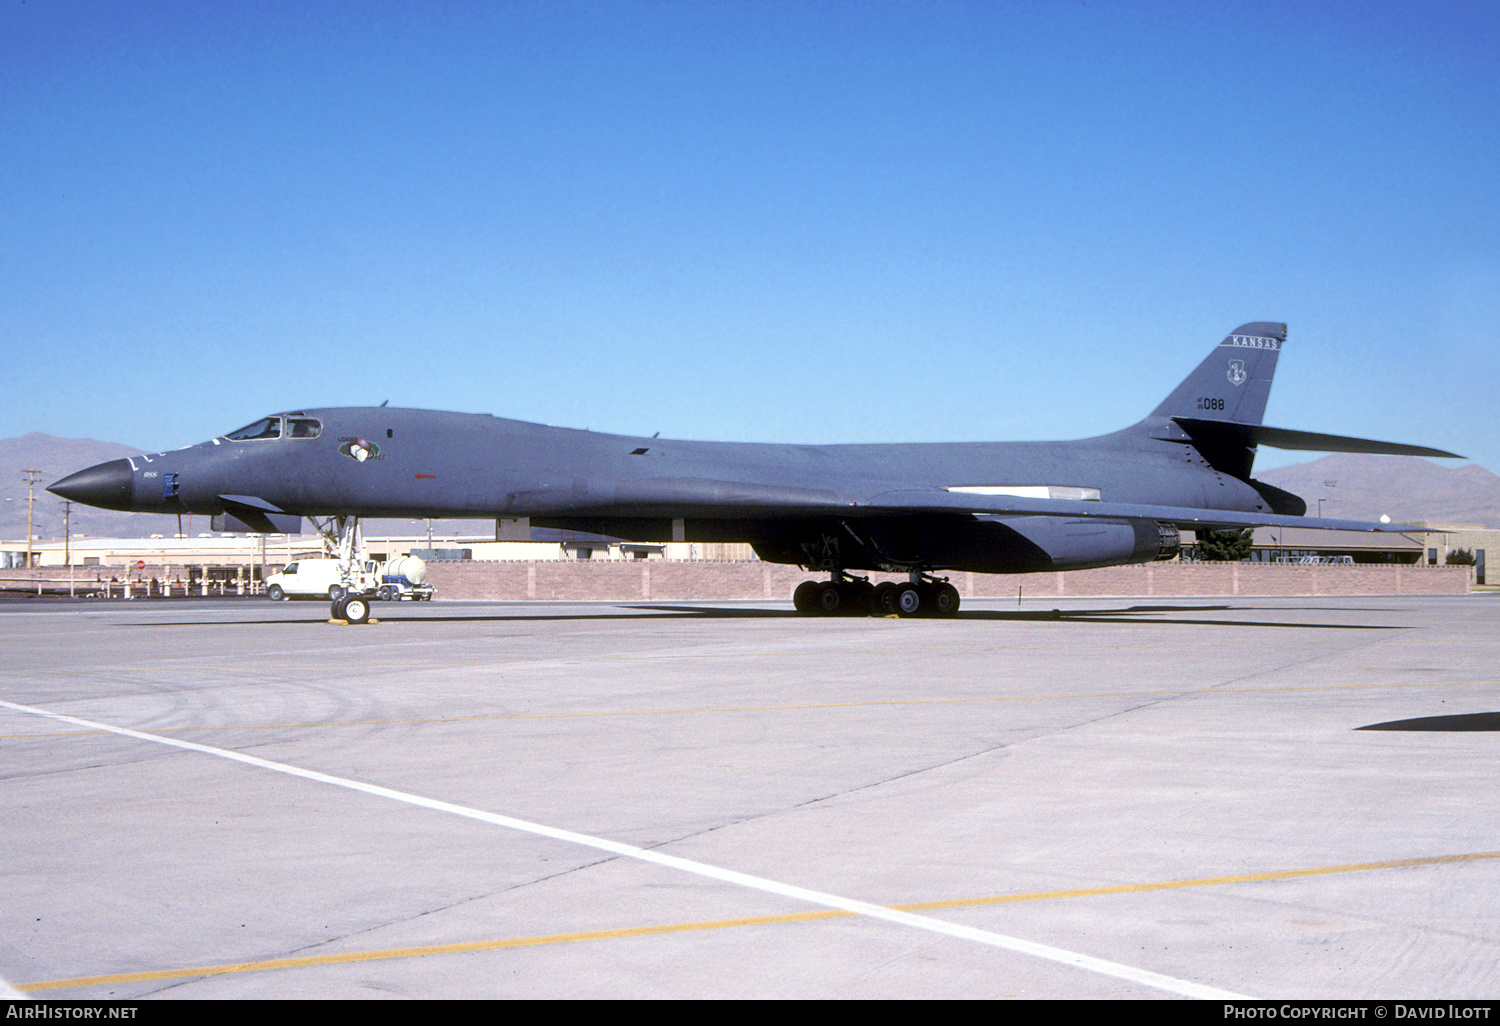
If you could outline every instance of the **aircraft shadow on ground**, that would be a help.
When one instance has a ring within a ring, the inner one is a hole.
[[[1180,618],[1166,618],[1153,615],[1165,612],[1188,613],[1209,613],[1231,611],[1239,607],[1221,605],[1156,605],[1101,609],[1006,610],[962,610],[947,622],[982,621],[1107,623],[1122,623],[1249,627],[1275,627],[1333,629],[1400,629],[1383,625],[1310,623],[1292,623],[1283,621]],[[652,605],[627,608],[656,611],[669,610],[679,615],[710,617],[803,617],[792,610],[772,610],[722,609],[691,606],[674,606]],[[842,619],[858,619],[862,617],[843,617]]]
[[[1162,613],[1210,614],[1255,608],[1216,604],[1212,605],[1140,605],[1121,608],[1026,610],[964,610],[944,622],[1025,622],[1151,624],[1220,627],[1271,627],[1325,630],[1407,630],[1400,625],[1333,623],[1304,623],[1267,619],[1246,620],[1184,615],[1163,618]],[[376,622],[484,623],[587,621],[601,620],[713,618],[724,619],[811,619],[789,608],[730,608],[710,606],[618,603],[600,612],[573,611],[552,613],[405,615],[395,609],[388,613],[376,607],[372,612]],[[269,619],[236,622],[240,625],[328,624],[327,618],[299,620]],[[129,626],[222,626],[223,620],[142,623]],[[865,618],[832,616],[826,620],[856,620]],[[630,610],[628,617],[610,610]]]
[[[1218,619],[1205,613],[1236,612],[1258,607],[1221,604],[1160,604],[1099,609],[966,609],[946,622],[985,621],[1044,622],[1073,622],[1077,624],[1168,624],[1186,627],[1288,627],[1297,630],[1408,630],[1400,624],[1314,624],[1276,619]],[[685,604],[642,603],[612,603],[601,612],[485,613],[438,615],[405,615],[400,609],[385,610],[378,606],[371,610],[376,622],[434,622],[440,624],[495,622],[566,621],[570,619],[821,619],[864,619],[864,616],[805,616],[793,609],[765,609],[757,607],[690,606]],[[213,627],[226,621],[200,619],[193,621],[132,622],[129,627]],[[238,625],[327,624],[325,616],[311,616],[307,619],[242,619]],[[630,615],[622,616],[618,609],[630,609]],[[1180,613],[1176,616],[1161,616],[1157,613]]]
[[[1422,717],[1390,721],[1354,728],[1358,730],[1379,731],[1460,732],[1481,732],[1500,731],[1500,712],[1483,712],[1477,713]]]
[[[1109,609],[1064,609],[1017,611],[977,610],[959,613],[959,618],[1026,621],[1075,621],[1093,623],[1140,623],[1235,627],[1279,627],[1299,629],[1358,629],[1381,630],[1406,629],[1395,625],[1332,623],[1300,623],[1281,620],[1245,620],[1216,618],[1158,617],[1157,613],[1207,614],[1257,608],[1219,604],[1215,605],[1141,605]]]

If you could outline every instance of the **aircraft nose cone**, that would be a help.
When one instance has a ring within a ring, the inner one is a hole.
[[[75,473],[49,486],[47,490],[66,499],[101,508],[128,511],[133,508],[133,473],[130,463],[123,458],[100,464]]]

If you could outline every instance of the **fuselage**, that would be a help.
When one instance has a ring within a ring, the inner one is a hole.
[[[905,489],[1012,490],[1014,494],[1073,494],[1111,501],[1251,512],[1267,508],[1260,494],[1245,482],[1212,469],[1192,446],[1127,431],[1078,441],[1050,442],[797,445],[670,440],[560,428],[481,415],[375,407],[314,409],[265,418],[276,425],[257,438],[222,437],[174,451],[141,455],[121,461],[114,508],[167,513],[223,514],[226,496],[255,497],[280,511],[301,516],[422,517],[640,518],[719,519],[729,506],[739,515],[770,517],[814,507],[857,517],[860,505],[883,493]]]
[[[524,518],[534,525],[594,532],[639,541],[749,542],[763,559],[823,569],[967,569],[986,572],[1068,569],[1167,558],[1176,552],[1177,532],[1149,511],[1103,520],[1103,504],[1262,512],[1266,501],[1250,484],[1209,467],[1196,448],[1145,422],[1123,432],[1070,442],[799,445],[671,440],[558,428],[482,415],[378,407],[315,409],[276,414],[203,444],[101,464],[55,484],[54,492],[108,508],[176,514],[230,514],[256,531],[282,531],[302,517]],[[942,502],[971,496],[992,504],[1001,495],[1010,515],[949,511]],[[1049,502],[1047,516],[1028,515],[1026,502]]]

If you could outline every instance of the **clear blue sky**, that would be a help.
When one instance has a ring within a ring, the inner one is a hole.
[[[1274,425],[1441,445],[1500,469],[1500,3],[787,2],[201,2],[0,0],[0,336],[8,377],[0,438],[36,431],[165,449],[203,440],[277,409],[374,403],[482,412],[569,426],[674,437],[820,442],[1083,437],[1141,418],[1235,325],[1264,318],[1292,325],[1266,420]],[[1309,459],[1265,450],[1262,467]]]

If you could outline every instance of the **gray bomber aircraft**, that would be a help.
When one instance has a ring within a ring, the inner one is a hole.
[[[793,602],[801,613],[868,612],[953,615],[959,592],[935,573],[948,570],[1000,573],[1079,569],[1169,559],[1179,551],[1179,529],[1220,529],[1262,525],[1397,531],[1407,526],[1306,518],[1303,499],[1250,477],[1257,447],[1462,458],[1437,449],[1268,427],[1261,422],[1287,325],[1257,322],[1238,327],[1142,421],[1109,435],[1064,442],[797,445],[664,440],[551,427],[481,415],[380,407],[310,409],[274,414],[228,434],[184,449],[105,462],[57,481],[49,490],[67,499],[114,510],[224,515],[262,533],[300,532],[301,518],[332,518],[349,583],[360,517],[525,518],[532,524],[645,541],[749,542],[762,559],[829,574],[798,586]],[[334,603],[334,617],[358,623],[369,619],[368,595],[350,593]],[[851,571],[904,571],[908,582],[875,586]]]

